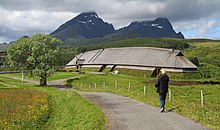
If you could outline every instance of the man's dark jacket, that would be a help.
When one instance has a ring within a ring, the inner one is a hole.
[[[155,83],[156,91],[157,93],[162,94],[163,94],[168,92],[168,88],[169,78],[167,75],[168,74],[163,74],[159,76]]]

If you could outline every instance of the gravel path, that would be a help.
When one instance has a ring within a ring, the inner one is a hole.
[[[108,130],[208,130],[208,129],[201,125],[185,117],[184,117],[172,112],[168,112],[160,113],[160,109],[158,107],[154,107],[131,99],[130,98],[117,95],[111,93],[101,92],[77,92],[79,93],[98,106],[105,112],[109,119],[109,123]],[[57,80],[48,82],[48,84],[62,90],[72,90],[61,85],[62,82],[68,79],[63,79],[61,80]],[[29,82],[35,84],[38,82],[27,80],[24,81]],[[18,78],[13,77],[13,78],[18,79]]]
[[[168,112],[160,113],[160,109],[158,107],[154,107],[131,99],[127,97],[119,96],[114,94],[102,92],[80,92],[80,95],[81,94],[91,101],[97,105],[102,108],[102,109],[108,116],[110,120],[108,130],[206,130],[208,129],[195,122],[185,117],[184,117],[172,112]]]
[[[39,81],[36,81],[24,79],[24,83],[35,84],[39,84]],[[17,80],[21,80],[21,78],[17,77],[8,76],[4,75],[1,76],[11,78]]]

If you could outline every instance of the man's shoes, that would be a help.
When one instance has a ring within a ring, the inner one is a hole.
[[[161,108],[160,112],[162,112],[160,113],[164,112],[164,108]]]

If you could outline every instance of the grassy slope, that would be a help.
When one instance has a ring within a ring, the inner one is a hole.
[[[218,41],[210,41],[206,42],[195,42],[191,44],[199,47],[216,47],[220,46],[220,42]]]
[[[167,102],[167,109],[172,110],[180,114],[188,117],[206,126],[211,129],[220,129],[220,109],[219,111],[220,105],[220,99],[219,95],[220,91],[220,85],[201,85],[197,86],[180,86],[182,87],[174,86],[170,86],[170,88],[173,92],[173,98],[172,102]],[[105,91],[115,93],[121,95],[127,96],[135,99],[152,105],[159,106],[158,96],[155,92],[154,84],[147,82],[147,79],[145,78],[130,76],[119,75],[115,76],[111,75],[91,75],[93,76],[88,76],[77,79],[72,82],[75,89],[83,91]],[[200,103],[200,90],[203,90],[205,97],[204,96],[205,104],[202,110]],[[148,87],[146,95],[143,94],[144,86]],[[131,92],[128,92],[128,86],[131,82]],[[115,81],[117,85],[115,88]],[[94,83],[96,85],[96,89],[95,87]]]
[[[122,47],[153,47],[168,48],[183,49],[188,47],[188,44],[187,44],[183,41],[179,39],[167,38],[133,38],[135,39],[118,40],[120,41],[109,42],[101,44],[95,44],[80,46],[75,46],[78,48],[77,53],[79,53],[91,50],[103,48]]]
[[[105,129],[105,125],[107,120],[103,112],[98,108],[92,104],[88,102],[85,98],[81,97],[78,93],[71,91],[60,91],[53,88],[44,87],[40,87],[32,85],[26,84],[22,84],[18,81],[0,76],[0,86],[2,82],[4,85],[1,87],[7,87],[8,90],[14,89],[9,87],[12,85],[22,88],[24,88],[38,90],[43,91],[47,93],[49,97],[48,99],[49,103],[50,117],[45,125],[41,126],[44,129],[92,129],[101,130]],[[36,127],[32,127],[33,130]],[[28,128],[28,126],[25,127]],[[2,90],[1,88],[0,91]],[[24,122],[19,122],[22,123]]]
[[[49,99],[51,114],[51,116],[47,123],[45,124],[44,128],[47,129],[85,129],[101,130],[105,129],[105,124],[106,122],[104,114],[101,110],[94,105],[90,103],[85,99],[81,97],[78,93],[74,92],[63,91],[59,91],[49,88],[41,88],[41,90],[45,91],[50,95]]]
[[[212,41],[208,40],[210,41],[191,41],[189,42],[194,48],[187,49],[183,51],[186,57],[195,57],[198,59],[199,63],[199,67],[200,73],[202,76],[201,78],[212,78],[219,80],[220,78],[220,61],[218,60],[220,56],[220,41]]]

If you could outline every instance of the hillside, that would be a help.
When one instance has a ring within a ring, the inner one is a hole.
[[[151,47],[168,48],[181,50],[189,47],[190,45],[182,40],[173,38],[134,38],[132,39],[128,39],[116,41],[104,43],[102,44],[82,45],[77,45],[74,47],[78,48],[77,51],[77,53],[79,53],[91,50],[102,48],[106,48],[123,47]]]
[[[220,41],[216,40],[201,41],[199,42],[194,40],[190,43],[192,47],[192,48],[185,49],[183,52],[185,55],[187,57],[193,61],[194,63],[198,63],[199,68],[200,70],[200,74],[201,78],[210,78],[220,80],[220,61],[218,60],[220,56]]]

